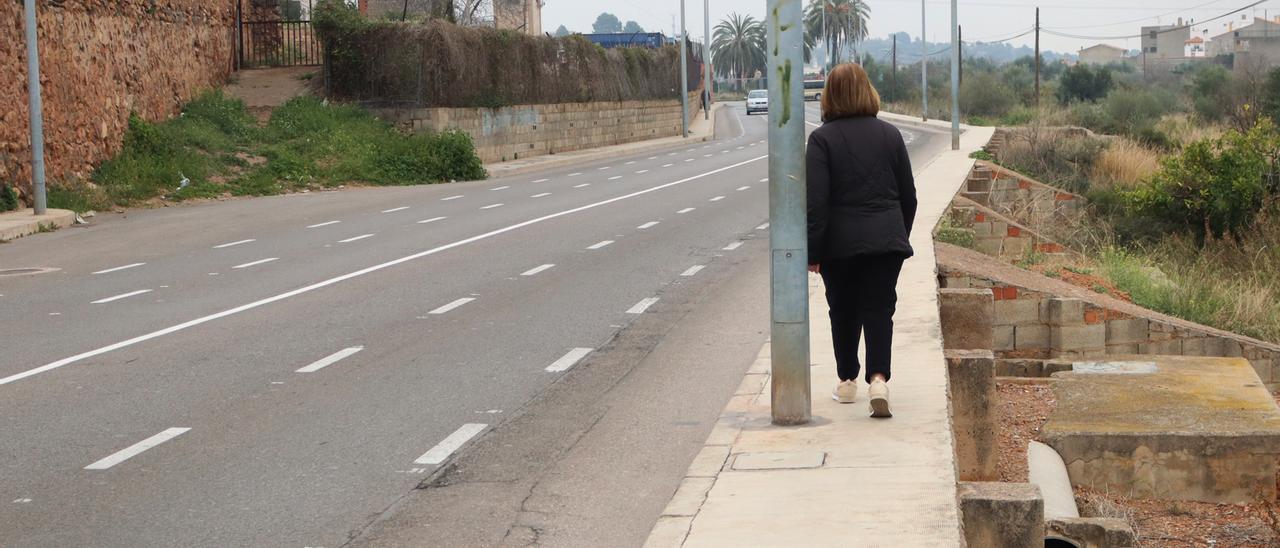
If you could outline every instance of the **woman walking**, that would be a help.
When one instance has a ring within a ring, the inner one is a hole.
[[[857,393],[857,380],[862,366],[858,354],[860,337],[866,335],[865,368],[872,417],[890,418],[888,382],[891,377],[891,353],[897,282],[903,261],[914,254],[908,241],[917,207],[914,181],[906,147],[900,132],[892,125],[877,118],[880,100],[863,67],[853,63],[836,66],[827,78],[821,101],[823,126],[813,132],[808,140],[807,165],[809,270],[820,274],[826,288],[839,381],[831,397],[841,403],[854,403]]]

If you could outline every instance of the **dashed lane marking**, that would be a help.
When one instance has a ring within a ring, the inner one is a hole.
[[[91,302],[91,304],[103,304],[112,302],[143,294],[149,293],[153,291],[152,289],[145,289],[131,292],[102,299]]]
[[[458,429],[414,461],[415,464],[424,465],[440,465],[451,455],[473,438],[481,433],[487,428],[487,424],[475,423],[467,423]]]
[[[189,431],[191,428],[170,428],[89,465],[84,470],[106,470]]]
[[[655,303],[659,301],[659,298],[655,297],[651,297],[642,300],[626,311],[629,314],[642,314]]]
[[[295,371],[298,373],[313,373],[325,368],[362,351],[364,349],[363,345],[344,349]]]
[[[595,349],[589,348],[574,348],[546,368],[545,371],[554,373],[566,371],[574,366],[582,359]]]
[[[128,265],[117,267],[107,269],[98,271],[91,273],[94,275],[104,274],[116,272],[134,268],[145,265],[147,263],[134,263]]]
[[[462,298],[430,311],[429,314],[434,315],[441,315],[449,312],[476,300],[475,298]]]

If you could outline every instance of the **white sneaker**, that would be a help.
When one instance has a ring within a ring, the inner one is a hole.
[[[871,417],[876,418],[887,418],[892,417],[889,402],[889,390],[885,381],[877,379],[871,383],[869,388]]]
[[[850,380],[848,381],[843,381],[834,387],[832,394],[832,399],[842,404],[855,403],[857,392],[857,382]]]

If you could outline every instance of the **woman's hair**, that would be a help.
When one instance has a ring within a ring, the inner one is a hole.
[[[823,122],[828,122],[843,118],[865,116],[876,116],[880,108],[880,99],[878,93],[872,85],[866,72],[861,66],[855,63],[845,63],[835,67],[827,77],[821,101]]]

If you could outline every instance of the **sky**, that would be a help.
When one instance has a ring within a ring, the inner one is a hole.
[[[1104,43],[1128,49],[1139,49],[1139,39],[1119,37],[1138,34],[1141,25],[1174,24],[1178,19],[1203,21],[1251,4],[1257,0],[1075,0],[1045,0],[1040,4],[1042,28],[1090,38],[1068,38],[1041,33],[1042,49],[1072,54],[1083,47]],[[562,24],[574,32],[590,32],[592,23],[601,12],[608,11],[623,21],[634,20],[647,30],[673,34],[673,16],[678,25],[680,0],[545,0],[543,11],[543,28],[551,33]],[[959,0],[959,22],[963,28],[966,42],[999,40],[1033,29],[1037,3],[1033,0]],[[869,29],[871,37],[887,37],[890,33],[904,31],[915,37],[920,36],[920,0],[866,0],[871,10]],[[1201,35],[1206,28],[1212,36],[1227,31],[1227,21],[1248,24],[1254,17],[1280,17],[1280,0],[1269,0],[1261,4],[1229,17],[1193,27],[1194,35]],[[946,0],[926,0],[928,39],[934,43],[950,40],[950,3]],[[713,25],[733,12],[753,15],[760,20],[766,11],[766,0],[709,0]],[[687,24],[691,35],[697,38],[703,34],[703,0],[686,0]],[[1033,34],[1009,41],[1016,46],[1034,46]]]

